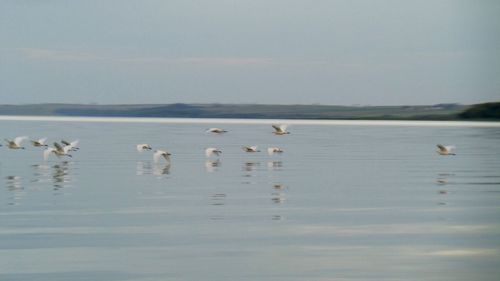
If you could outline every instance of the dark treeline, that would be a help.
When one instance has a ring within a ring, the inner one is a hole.
[[[500,120],[500,102],[490,102],[492,103],[487,103],[474,105],[458,115],[460,119],[491,119]]]

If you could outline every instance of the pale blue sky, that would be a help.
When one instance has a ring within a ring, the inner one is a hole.
[[[187,0],[127,1],[88,0],[82,1],[54,0],[0,0],[0,103],[72,102],[77,103],[171,103],[175,102],[208,103],[349,104],[377,105],[428,104],[447,102],[472,103],[500,100],[500,1],[423,0],[419,1],[384,0],[238,0],[191,1]]]

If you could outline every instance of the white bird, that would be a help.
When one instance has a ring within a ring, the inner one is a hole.
[[[52,147],[48,147],[47,149],[43,151],[43,157],[45,161],[47,161],[51,153],[55,153],[56,149]]]
[[[269,155],[273,155],[275,153],[283,153],[283,149],[282,149],[278,147],[269,147],[267,150],[267,151]]]
[[[25,148],[21,146],[21,142],[29,137],[23,136],[21,137],[17,137],[13,140],[11,140],[5,139],[5,140],[7,143],[9,148],[12,149],[25,149]]]
[[[443,155],[456,155],[456,154],[452,152],[455,148],[455,146],[446,146],[439,144],[437,144],[438,149],[437,152],[438,154]]]
[[[136,147],[137,151],[140,152],[144,151],[145,150],[152,150],[152,147],[148,144],[138,144]]]
[[[205,131],[207,132],[215,133],[217,134],[226,133],[227,131],[223,129],[219,128],[210,128]]]
[[[272,125],[272,127],[276,130],[273,133],[277,135],[281,135],[290,134],[290,132],[286,131],[287,125]]]
[[[75,151],[80,149],[77,146],[79,142],[79,140],[72,141],[71,143],[64,140],[61,140],[61,143],[66,146],[64,147],[69,147],[69,150],[67,151]]]
[[[205,153],[206,157],[211,157],[209,156],[214,155],[219,156],[222,152],[222,151],[216,148],[211,147],[206,149],[205,148]]]
[[[35,141],[33,140],[31,140],[32,145],[35,147],[48,147],[48,145],[44,142],[48,139],[46,138],[42,138]]]
[[[161,157],[166,158],[164,159],[168,162],[170,162],[170,156],[171,154],[169,152],[161,150],[156,150],[154,154],[153,155],[153,159],[155,163],[158,163]]]
[[[255,146],[245,146],[241,148],[246,152],[260,152],[260,150],[256,149],[259,147]]]
[[[53,153],[58,157],[64,156],[71,157],[73,156],[69,154],[68,154],[71,149],[71,147],[69,146],[62,146],[56,142],[54,142],[54,147],[48,147],[43,153],[44,160],[48,160],[48,158],[51,153]]]

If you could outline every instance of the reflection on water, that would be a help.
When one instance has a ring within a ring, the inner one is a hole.
[[[147,161],[138,161],[136,164],[136,175],[142,176],[140,175],[146,175],[151,174],[152,169],[151,162]]]
[[[19,176],[8,176],[5,178],[6,182],[6,187],[8,191],[12,194],[8,197],[8,201],[7,204],[10,205],[18,205],[20,200],[24,197],[25,193],[24,186],[23,188],[22,182],[22,178]]]
[[[275,184],[274,183],[273,188],[277,190],[282,190],[286,188],[286,186],[282,184]]]
[[[6,186],[8,190],[12,191],[21,190],[23,189],[22,185],[21,178],[20,176],[7,176],[6,179]]]
[[[244,162],[242,168],[243,171],[245,171],[249,172],[257,170],[257,168],[260,166],[260,162]]]
[[[270,133],[268,124],[260,130],[259,125],[227,127],[231,133],[218,137],[217,144],[228,151],[222,160],[206,159],[201,152],[213,136],[204,133],[204,126],[137,124],[89,124],[44,124],[70,138],[76,131],[88,144],[88,149],[71,162],[41,161],[40,150],[28,149],[21,153],[0,148],[0,196],[0,258],[0,280],[20,280],[27,281],[69,279],[109,280],[107,272],[116,272],[119,280],[259,280],[286,281],[313,280],[433,280],[448,281],[497,280],[500,273],[500,215],[500,142],[497,128],[494,137],[484,129],[416,128],[299,126],[285,139]],[[173,170],[163,163],[155,165],[151,159],[137,159],[134,152],[125,153],[145,135],[152,144],[165,143],[165,132],[171,132],[168,147],[178,157]],[[248,155],[238,149],[244,138],[263,146],[277,142],[293,149],[296,153],[271,158],[265,153]],[[451,141],[460,147],[460,156],[443,158],[434,152],[435,143]],[[42,123],[0,123],[0,131],[12,131],[15,127],[36,132]]]
[[[61,162],[52,166],[53,170],[52,171],[53,185],[56,190],[70,185],[71,181],[70,166],[71,162],[65,161]]]
[[[225,205],[226,204],[226,200],[227,194],[225,193],[214,193],[210,195],[210,204],[211,206],[220,207]],[[210,220],[215,220],[213,221],[221,220],[225,220],[226,218],[225,211],[222,209],[217,209],[217,214],[214,214],[210,216]]]
[[[271,198],[273,202],[279,204],[284,202],[285,200],[284,194],[282,193],[272,193],[272,196],[274,197]]]
[[[448,183],[447,179],[438,178],[436,181],[437,184],[440,185],[446,185]]]
[[[281,221],[285,219],[286,218],[281,215],[274,215],[270,218],[273,220],[277,221]]]
[[[170,174],[171,167],[171,163],[169,162],[162,164],[163,163],[158,163],[152,164],[151,162],[147,161],[138,161],[136,164],[136,175],[140,176],[147,175],[153,175],[159,177]]]
[[[11,205],[19,205],[18,200],[28,194],[32,194],[36,191],[41,191],[49,189],[54,190],[59,190],[66,187],[70,187],[74,181],[73,176],[72,162],[65,161],[52,165],[46,163],[33,165],[29,166],[32,173],[27,175],[31,179],[25,187],[21,176],[7,176],[5,179],[5,187],[11,192],[13,196],[9,198],[14,201],[8,203]]]
[[[17,205],[19,204],[19,200],[21,200],[25,194],[25,192],[22,183],[22,178],[19,176],[9,176],[5,177],[6,185],[7,190],[12,194],[8,197],[8,201],[7,204],[10,205]]]
[[[444,187],[450,183],[449,181],[450,177],[452,177],[456,175],[454,173],[446,172],[441,172],[443,173],[438,173],[435,183],[442,188],[437,191],[437,192],[440,196],[437,205],[441,206],[445,206],[448,205],[448,197],[443,196],[448,195],[449,191],[448,189],[444,189]]]
[[[270,170],[278,170],[282,168],[283,166],[283,165],[282,161],[268,161],[267,166],[269,171]]]
[[[36,165],[32,165],[34,178],[31,182],[38,183],[42,183],[40,184],[51,182],[52,177],[51,176],[51,168],[49,165],[45,164],[34,164]]]
[[[37,184],[41,184],[41,186],[48,183],[52,185],[56,190],[65,187],[70,186],[73,180],[73,170],[72,168],[73,162],[63,161],[58,163],[51,166],[47,164],[40,164],[32,165],[33,171],[33,178],[32,182]]]
[[[171,164],[172,163],[168,162],[167,163],[163,165],[159,164],[159,163],[154,165],[153,174],[153,175],[158,176],[166,175],[170,174]]]
[[[206,160],[205,165],[205,170],[210,173],[219,170],[217,169],[221,166],[221,162],[218,158],[217,160]]]
[[[286,200],[284,190],[287,188],[282,184],[274,184],[273,186],[274,192],[271,193],[271,199],[273,203],[280,204],[284,202]]]
[[[242,171],[244,172],[242,175],[242,177],[248,179],[244,181],[242,181],[242,184],[253,184],[257,183],[256,179],[252,179],[250,178],[255,177],[255,172],[257,171],[261,164],[260,162],[244,162],[242,166]]]
[[[211,205],[216,206],[221,206],[225,204],[225,200],[227,195],[224,193],[216,193],[211,195],[211,201],[212,201]]]

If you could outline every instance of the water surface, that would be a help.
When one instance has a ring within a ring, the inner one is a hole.
[[[132,280],[136,281],[173,280],[497,280],[500,274],[500,130],[498,123],[412,122],[389,123],[336,121],[332,122],[289,121],[291,134],[283,136],[272,135],[271,120],[119,119],[68,119],[4,118],[0,123],[1,138],[29,135],[33,138],[48,137],[50,141],[80,139],[80,149],[69,159],[52,157],[43,162],[42,151],[26,144],[26,150],[0,149],[0,251],[0,280]],[[135,146],[139,142],[172,152],[171,164],[152,162],[152,152],[137,153]],[[457,145],[456,156],[441,157],[434,151],[437,143]],[[214,146],[224,151],[219,158],[205,159],[204,148]],[[222,136],[205,133],[206,127],[222,127],[230,131]],[[258,145],[262,152],[249,155],[241,150],[241,145]],[[265,152],[268,146],[281,146],[286,153],[270,156]]]

